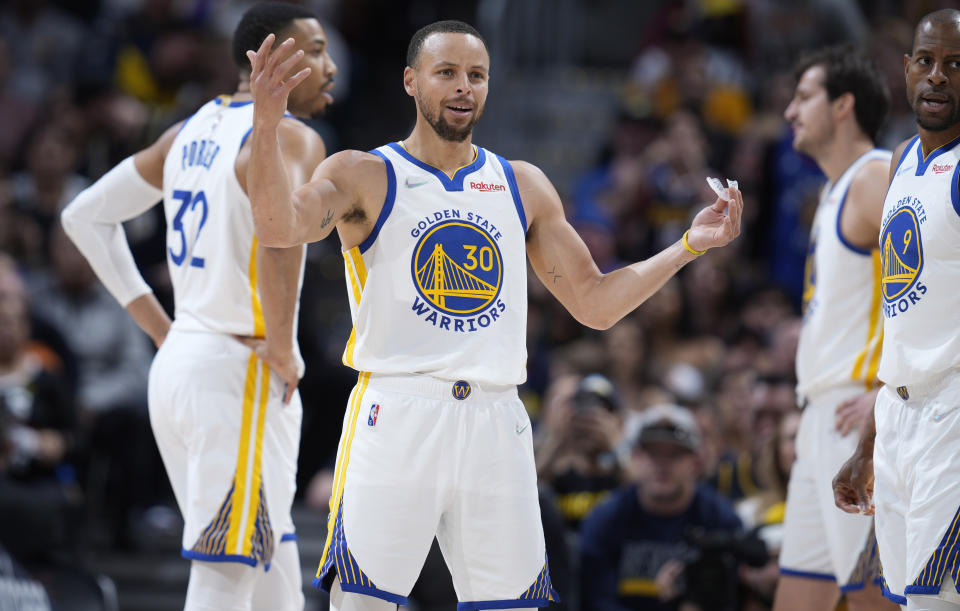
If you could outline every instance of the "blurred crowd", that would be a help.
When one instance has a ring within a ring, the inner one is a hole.
[[[777,577],[776,554],[799,414],[794,395],[794,356],[800,327],[799,304],[808,231],[823,178],[813,163],[794,152],[783,114],[796,80],[790,67],[804,49],[847,41],[868,53],[888,77],[894,105],[879,142],[889,149],[915,130],[903,93],[902,54],[910,48],[913,23],[944,2],[824,0],[691,0],[647,4],[652,18],[636,25],[629,58],[584,53],[583,68],[618,69],[624,83],[607,143],[562,196],[569,216],[603,271],[649,256],[679,239],[694,214],[713,199],[706,176],[738,179],[746,203],[743,234],[734,244],[695,261],[635,312],[604,333],[576,324],[531,273],[527,381],[520,391],[532,417],[553,583],[570,609],[768,609]],[[91,548],[137,549],[139,532],[175,526],[175,507],[149,428],[145,403],[152,344],[99,283],[59,226],[58,212],[85,186],[216,94],[233,92],[238,74],[229,56],[229,36],[248,2],[165,0],[104,0],[84,3],[12,0],[0,7],[0,557],[41,576],[44,567],[80,562]],[[474,19],[495,2],[479,0],[460,3],[315,0],[339,68],[336,108],[311,124],[324,135],[329,150],[371,147],[404,135],[413,118],[398,85],[408,35],[436,17]],[[355,376],[339,362],[350,327],[339,246],[333,240],[309,248],[299,336],[308,370],[301,386],[305,409],[298,502],[325,512],[342,413]],[[158,207],[124,226],[135,257],[161,302],[172,311],[163,210]],[[381,106],[396,99],[410,114]]]

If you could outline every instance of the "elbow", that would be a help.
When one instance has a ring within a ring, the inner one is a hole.
[[[608,301],[600,296],[600,291],[593,290],[584,298],[578,300],[577,308],[571,312],[575,319],[583,325],[595,330],[606,331],[616,324],[622,316],[612,310]]]
[[[588,305],[582,308],[578,311],[571,311],[571,313],[578,322],[583,325],[594,330],[605,331],[611,328],[620,319],[604,312],[602,307],[598,305]]]
[[[60,221],[65,233],[72,241],[76,242],[76,235],[79,233],[82,222],[77,212],[77,207],[72,202],[64,208],[60,215]]]
[[[301,243],[296,238],[292,231],[257,231],[257,238],[261,246],[266,248],[285,249],[300,245]]]
[[[282,236],[277,236],[273,234],[259,233],[257,235],[260,246],[267,248],[274,248],[279,249],[288,248],[293,245],[292,242],[282,239]]]

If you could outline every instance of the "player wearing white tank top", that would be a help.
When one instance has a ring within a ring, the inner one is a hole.
[[[874,580],[878,575],[871,516],[851,516],[835,508],[830,480],[858,442],[858,435],[850,433],[872,416],[882,333],[879,256],[876,246],[890,152],[874,148],[874,142],[890,101],[882,75],[868,60],[847,47],[829,47],[803,57],[798,64],[796,94],[783,114],[794,130],[794,148],[813,157],[827,177],[813,223],[805,272],[802,327],[796,359],[798,400],[803,408],[797,439],[797,455],[788,486],[780,564],[781,575],[774,602],[775,611],[830,611],[844,591],[850,610],[855,611],[894,608],[882,595]]]
[[[309,184],[296,190],[285,178],[285,165],[276,146],[276,127],[298,79],[286,79],[274,68],[287,54],[270,50],[271,38],[249,56],[253,65],[254,126],[248,183],[257,234],[264,244],[287,247],[325,238],[336,228],[344,251],[354,328],[344,354],[345,363],[361,371],[345,417],[338,455],[327,542],[315,584],[331,590],[332,609],[386,609],[405,602],[434,536],[438,537],[463,609],[540,608],[553,599],[539,513],[529,420],[515,389],[524,380],[527,258],[539,279],[581,323],[607,329],[661,287],[678,269],[708,249],[726,244],[738,234],[743,200],[735,187],[698,214],[684,239],[648,260],[602,275],[582,241],[565,219],[560,199],[548,179],[530,163],[507,161],[472,143],[472,129],[484,109],[491,62],[480,34],[463,22],[445,21],[425,26],[412,37],[403,84],[416,103],[417,121],[409,137],[371,152],[344,151],[319,164]],[[267,356],[279,369],[290,370],[293,357],[268,345]]]
[[[881,290],[884,319],[884,341],[878,377],[885,383],[876,400],[874,428],[867,429],[853,455],[833,482],[837,505],[849,512],[874,511],[885,595],[909,610],[960,610],[960,402],[960,291],[960,124],[960,10],[945,9],[923,16],[916,29],[911,54],[904,57],[907,95],[917,121],[919,134],[897,147],[891,166],[879,240],[882,268]]]
[[[290,112],[303,118],[321,112],[331,99],[327,93],[337,68],[326,53],[324,30],[311,12],[294,4],[274,3],[253,6],[243,15],[234,35],[234,56],[241,76],[237,92],[208,102],[192,116],[168,129],[155,143],[121,163],[74,200],[62,214],[64,227],[107,287],[159,347],[149,378],[149,407],[152,429],[185,522],[181,554],[192,562],[184,609],[259,609],[302,610],[304,602],[296,537],[291,517],[302,409],[293,383],[285,396],[282,382],[251,349],[263,349],[264,336],[293,354],[294,377],[298,375],[295,329],[304,248],[278,249],[258,247],[246,187],[253,116],[246,51],[273,30],[292,36],[297,53],[283,68],[314,71],[290,102]],[[131,256],[121,223],[146,211],[162,199],[167,220],[167,260],[174,291],[175,313],[172,324],[140,275]],[[280,121],[278,139],[291,183],[302,184],[325,155],[324,143],[313,130],[288,114]],[[261,294],[283,293],[284,300],[262,301]]]

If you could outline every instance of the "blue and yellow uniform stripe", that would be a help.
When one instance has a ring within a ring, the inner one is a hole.
[[[235,561],[255,566],[260,562],[268,565],[272,557],[275,540],[262,483],[262,445],[269,391],[270,372],[268,366],[251,353],[247,363],[242,404],[241,426],[234,477],[230,487],[214,518],[201,533],[193,546],[181,554],[187,558],[211,561]],[[254,337],[265,337],[265,323],[257,289],[257,238],[253,237],[248,270]]]
[[[882,289],[881,253],[879,249],[873,249],[871,253],[873,273],[873,289],[871,295],[869,322],[865,345],[857,355],[851,374],[851,379],[864,384],[866,390],[871,390],[877,386],[877,376],[883,339],[883,326],[880,320]]]
[[[960,510],[959,508],[940,543],[912,585],[905,587],[905,594],[935,594],[939,593],[946,574],[950,574],[957,584],[960,573],[960,563],[957,558],[960,553]]]
[[[343,253],[346,272],[350,289],[349,293],[353,303],[353,310],[359,308],[362,295],[367,279],[367,273],[364,261],[359,247],[355,247]],[[351,331],[343,356],[344,365],[356,369],[354,358],[354,353],[356,341],[356,327],[355,324]]]

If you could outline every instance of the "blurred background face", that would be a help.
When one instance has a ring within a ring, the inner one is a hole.
[[[672,505],[680,503],[693,495],[699,471],[699,464],[696,455],[685,447],[669,442],[651,442],[635,448],[634,457],[642,497],[655,506]]]
[[[790,124],[794,132],[793,147],[798,151],[814,156],[830,142],[835,128],[830,111],[831,107],[827,92],[824,86],[825,71],[823,66],[817,65],[809,68],[804,72],[797,84],[794,96],[784,113],[784,117]]]
[[[330,92],[333,88],[337,67],[327,52],[327,39],[324,31],[317,19],[294,19],[292,26],[278,39],[282,41],[287,37],[294,37],[296,49],[304,50],[304,56],[291,70],[289,74],[293,75],[305,67],[311,67],[311,74],[290,93],[288,105],[292,114],[302,117],[314,117],[322,114],[333,100]]]
[[[483,112],[487,95],[489,68],[489,56],[483,43],[472,35],[456,33],[433,33],[425,39],[416,66],[407,69],[414,72],[415,94],[418,111],[442,139],[457,142],[464,141],[470,134]]]

